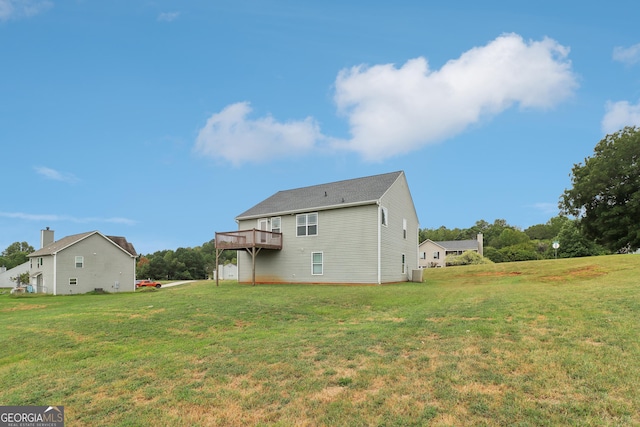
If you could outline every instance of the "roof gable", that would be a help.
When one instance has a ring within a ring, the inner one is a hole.
[[[339,208],[377,202],[403,173],[402,171],[340,181],[278,192],[237,216],[236,220],[248,219],[266,216],[315,210]]]
[[[456,251],[465,250],[478,250],[478,240],[465,240],[443,241],[433,241],[428,239],[423,242],[419,245],[422,246],[425,242],[430,242],[446,250],[458,250]]]
[[[117,246],[131,256],[135,257],[137,254],[132,244],[127,241],[126,238],[117,236],[106,236],[97,231],[91,231],[93,232],[88,232],[67,236],[48,245],[28,255],[30,257],[35,257],[39,256],[52,255],[57,253],[95,234],[99,235],[111,243]]]

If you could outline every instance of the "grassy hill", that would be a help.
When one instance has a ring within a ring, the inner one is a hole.
[[[245,286],[232,283],[199,282],[178,287],[124,294],[20,297],[0,295],[0,405],[65,405],[66,426],[175,426],[298,425],[390,426],[541,425],[640,425],[640,338],[640,255],[598,257],[425,270],[425,282],[378,286],[316,286],[294,285]]]

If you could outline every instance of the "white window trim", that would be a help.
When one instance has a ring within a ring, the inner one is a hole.
[[[311,252],[311,274],[314,276],[320,276],[324,274],[324,256],[322,251]],[[321,262],[319,263],[314,262],[314,255],[315,255],[320,253],[321,257]],[[319,264],[320,265],[321,271],[320,273],[315,273],[314,270],[314,266]]]
[[[69,285],[72,286],[77,286],[78,284],[78,279],[76,278],[69,278]],[[76,283],[72,283],[73,280]]]
[[[402,266],[402,274],[407,274],[406,257],[407,256],[403,253],[401,254]]]
[[[275,231],[276,232],[280,233],[282,231],[281,224],[281,217],[272,217],[271,220],[271,229],[270,231],[274,232],[274,229],[273,225],[276,220],[277,220],[279,226],[275,228],[279,231]]]
[[[319,216],[317,212],[309,212],[311,213],[299,214],[296,215],[296,237],[302,237],[317,236],[319,233]],[[309,215],[315,215],[316,220],[315,224],[311,224],[312,226],[315,225],[316,229],[315,234],[309,234]],[[301,235],[297,229],[303,225],[299,225],[298,219],[304,216],[305,220],[304,228],[305,226],[305,234]]]
[[[75,256],[75,268],[84,268],[84,256]],[[81,264],[79,267],[78,264]],[[79,261],[80,259],[80,263]]]
[[[406,239],[407,239],[407,222],[406,218],[403,218],[403,238]]]

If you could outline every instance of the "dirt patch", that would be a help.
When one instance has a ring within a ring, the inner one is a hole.
[[[568,274],[573,277],[577,277],[581,278],[588,277],[598,277],[606,274],[606,272],[602,270],[596,265],[590,265],[585,267],[577,269],[571,270]]]
[[[45,305],[21,305],[13,307],[1,309],[0,312],[7,312],[22,311],[45,308],[48,307]]]
[[[336,397],[342,393],[345,387],[335,386],[331,386],[325,388],[321,391],[313,396],[310,400],[317,400],[323,402],[330,402],[336,400]]]
[[[543,276],[541,279],[545,281],[565,281],[575,279],[582,279],[599,277],[608,273],[595,265],[589,265],[582,267],[573,269],[568,271],[563,275],[555,275]]]
[[[503,384],[483,384],[476,382],[465,384],[458,386],[454,386],[453,388],[460,393],[464,395],[471,394],[502,395],[506,390],[506,386]]]

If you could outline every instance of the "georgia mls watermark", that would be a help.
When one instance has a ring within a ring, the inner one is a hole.
[[[0,406],[0,427],[64,427],[64,406]]]

